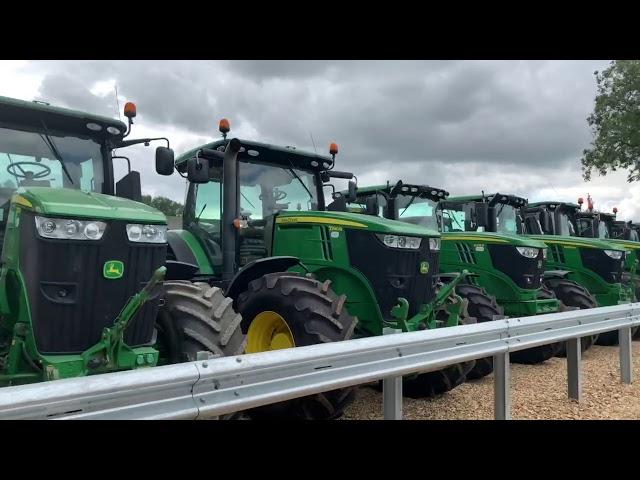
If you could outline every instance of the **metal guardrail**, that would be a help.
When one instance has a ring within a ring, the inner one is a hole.
[[[619,330],[621,382],[632,382],[631,328],[640,324],[640,302],[626,305],[562,312],[532,317],[512,318],[485,323],[409,333],[392,334],[348,341],[231,357],[218,358],[166,366],[4,388],[0,389],[0,419],[195,419],[208,418],[320,392],[384,379],[384,418],[402,419],[402,376],[416,372],[437,370],[451,364],[488,356],[494,356],[494,410],[496,419],[510,419],[510,374],[509,353],[536,346],[567,340],[568,396],[577,400],[581,398],[580,337],[613,330]]]

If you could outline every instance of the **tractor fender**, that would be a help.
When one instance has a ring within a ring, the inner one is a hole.
[[[550,270],[544,272],[543,276],[545,279],[552,278],[567,278],[567,276],[572,272],[565,270]]]
[[[301,265],[300,261],[297,257],[289,256],[274,256],[255,260],[249,263],[237,272],[231,281],[224,295],[235,300],[239,294],[247,290],[250,282],[255,279],[263,276],[268,273],[283,272],[296,265]]]

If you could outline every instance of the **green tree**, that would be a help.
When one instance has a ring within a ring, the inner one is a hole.
[[[589,181],[593,170],[602,175],[618,169],[629,169],[628,182],[640,180],[640,60],[620,60],[611,62],[608,68],[601,72],[596,71],[597,91],[594,110],[587,120],[593,131],[594,139],[590,148],[584,150],[581,160],[584,179]]]
[[[168,198],[161,196],[153,197],[150,195],[142,195],[142,202],[150,206],[159,210],[168,216],[181,216],[184,208],[183,204],[174,201]]]

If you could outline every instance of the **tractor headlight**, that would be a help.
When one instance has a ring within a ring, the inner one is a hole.
[[[615,250],[604,250],[604,253],[611,258],[616,260],[620,260],[623,256],[624,252],[623,251]]]
[[[543,249],[543,259],[546,260],[547,258],[547,248],[543,248],[542,251]]]
[[[527,258],[535,258],[537,257],[539,253],[539,249],[530,247],[522,247],[518,246],[519,247],[516,247],[517,251],[523,256]]]
[[[429,238],[429,246],[431,251],[439,251],[440,249],[441,239],[439,238]]]
[[[392,248],[409,249],[418,249],[420,248],[422,237],[413,237],[400,235],[380,234],[376,234],[379,239],[387,246]]]
[[[37,230],[40,236],[46,238],[76,240],[100,240],[102,237],[106,228],[106,222],[90,220],[84,220],[65,218],[53,218],[36,216],[35,221]]]
[[[126,228],[128,239],[133,242],[154,243],[166,243],[166,239],[167,225],[154,225],[132,224],[127,224]]]

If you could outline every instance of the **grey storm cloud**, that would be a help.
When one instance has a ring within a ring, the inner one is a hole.
[[[591,139],[585,118],[592,108],[595,89],[593,71],[607,66],[607,61],[260,61],[65,61],[33,62],[30,68],[44,75],[39,96],[52,103],[114,116],[116,111],[114,94],[94,95],[90,91],[97,82],[115,81],[120,95],[138,104],[139,121],[159,132],[167,130],[207,139],[217,138],[217,120],[222,117],[230,118],[233,132],[250,133],[253,139],[311,149],[314,142],[319,152],[325,152],[329,143],[336,140],[340,144],[339,169],[355,171],[361,179],[379,180],[411,175],[411,179],[454,190],[462,188],[461,176],[469,175],[465,190],[487,183],[487,189],[498,188],[502,182],[528,190],[547,187],[550,181],[541,173],[548,169],[576,172],[581,152]],[[142,180],[166,189],[169,181],[154,179],[150,161]],[[176,146],[183,150],[196,146],[179,141]]]

